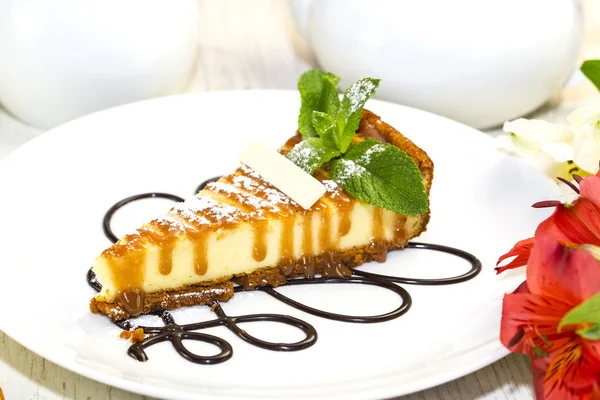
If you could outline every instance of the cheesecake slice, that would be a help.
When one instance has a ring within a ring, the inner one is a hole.
[[[404,248],[408,241],[424,231],[429,219],[429,212],[414,216],[396,214],[355,199],[330,179],[326,168],[317,169],[313,175],[323,183],[327,191],[309,210],[303,209],[249,168],[243,165],[233,172],[208,185],[195,196],[175,206],[162,217],[146,223],[134,233],[127,235],[103,252],[95,261],[93,270],[103,289],[90,301],[91,312],[106,314],[114,321],[149,312],[227,300],[233,296],[235,283],[248,289],[261,285],[279,286],[289,278],[323,276],[350,276],[353,267],[372,260],[384,262],[388,250]],[[362,118],[353,142],[370,138],[396,146],[408,154],[416,162],[428,195],[433,177],[433,164],[425,152],[373,113],[363,109]],[[297,134],[282,146],[280,152],[286,154],[301,140]]]

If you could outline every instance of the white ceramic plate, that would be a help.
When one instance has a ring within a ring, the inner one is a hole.
[[[432,221],[420,241],[445,244],[472,252],[484,262],[481,274],[469,282],[443,287],[405,286],[413,297],[413,307],[405,316],[389,322],[362,325],[325,320],[286,306],[263,293],[243,293],[222,306],[229,315],[268,312],[290,314],[313,324],[320,338],[312,348],[292,353],[273,352],[249,346],[222,327],[209,329],[230,342],[234,350],[233,359],[215,366],[192,365],[178,356],[167,341],[148,349],[149,362],[140,363],[127,356],[128,342],[117,338],[119,330],[104,317],[88,313],[88,302],[94,293],[86,284],[85,274],[96,256],[109,244],[100,227],[104,213],[114,202],[133,194],[159,190],[189,197],[202,180],[233,170],[240,147],[253,138],[260,138],[277,147],[295,131],[299,102],[296,92],[262,91],[210,93],[167,98],[124,106],[79,119],[47,133],[13,152],[0,167],[0,302],[3,306],[0,329],[29,349],[66,368],[96,380],[128,390],[154,396],[183,399],[212,398],[327,398],[354,399],[391,397],[420,390],[463,376],[506,355],[498,339],[502,294],[522,281],[522,271],[498,277],[493,272],[495,260],[518,240],[529,236],[547,212],[529,208],[534,201],[558,197],[556,188],[547,178],[515,159],[497,151],[493,140],[480,132],[438,116],[384,102],[370,100],[368,107],[427,151],[435,163],[435,177],[431,197]],[[333,311],[362,315],[392,310],[400,302],[394,296],[375,288],[340,285],[320,285],[316,287],[291,287],[279,289],[293,298]],[[427,251],[407,250],[391,253],[386,264],[363,267],[377,272],[427,278],[456,275],[469,269],[465,262]],[[115,218],[115,228],[120,231],[136,226],[149,210],[160,215],[170,204],[148,201],[125,208]],[[295,330],[270,323],[246,325],[248,331],[267,340],[295,341],[301,336]],[[178,322],[215,318],[205,306],[173,312]],[[192,343],[189,349],[207,354],[216,352],[213,348]]]

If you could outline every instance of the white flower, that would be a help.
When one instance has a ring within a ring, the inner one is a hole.
[[[578,166],[590,173],[595,173],[599,171],[600,151],[600,102],[596,102],[580,108],[572,112],[567,118],[570,125],[570,129],[574,136],[573,140],[574,154],[573,159]]]
[[[551,123],[540,120],[529,120],[522,118],[504,123],[503,129],[510,135],[498,137],[500,147],[507,151],[524,157],[552,178],[560,177],[570,180],[574,166],[571,160],[574,158],[573,135],[565,126]]]
[[[505,150],[524,157],[552,178],[559,177],[571,180],[572,174],[576,173],[581,175],[594,174],[599,171],[600,153],[600,100],[575,110],[567,118],[568,126],[555,124],[540,120],[529,120],[521,118],[504,124],[504,130],[510,134],[498,138],[500,146]]]

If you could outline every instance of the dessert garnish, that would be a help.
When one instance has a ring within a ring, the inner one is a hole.
[[[240,153],[239,160],[242,164],[246,165],[251,168],[263,178],[306,210],[310,209],[318,199],[325,194],[326,190],[325,186],[311,175],[307,173],[286,158],[278,152],[270,148],[262,142],[256,140],[249,143]]]
[[[399,214],[417,215],[428,211],[427,195],[421,174],[414,160],[405,152],[396,146],[369,138],[354,144],[355,134],[359,126],[364,105],[378,87],[380,80],[371,78],[361,79],[348,88],[340,101],[336,86],[340,78],[330,73],[319,70],[312,70],[304,73],[299,80],[298,87],[301,97],[301,105],[299,119],[299,130],[302,140],[286,156],[300,167],[310,174],[323,165],[330,163],[329,172],[332,180],[354,197],[373,205]]]

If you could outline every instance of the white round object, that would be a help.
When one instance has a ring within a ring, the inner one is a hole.
[[[582,38],[582,18],[579,0],[425,0],[419,1],[397,0],[292,0],[292,8],[300,25],[300,31],[305,32],[322,68],[341,76],[345,85],[366,76],[381,78],[384,83],[378,90],[377,97],[437,113],[479,128],[493,126],[535,110],[561,89],[575,69]]]
[[[88,113],[116,105],[152,97],[174,94],[183,91],[190,78],[196,55],[198,10],[196,0],[179,0],[175,2],[164,0],[112,0],[94,1],[62,0],[47,2],[31,0],[7,0],[0,3],[0,102],[18,118],[41,128],[51,127]]]
[[[445,244],[471,252],[481,260],[484,270],[471,281],[443,287],[402,285],[412,296],[413,306],[405,316],[376,324],[354,324],[328,320],[302,312],[259,292],[238,293],[222,306],[229,315],[264,313],[288,314],[311,323],[319,333],[316,345],[297,352],[274,352],[252,346],[222,327],[203,331],[226,339],[235,351],[231,360],[219,365],[197,365],[182,359],[168,342],[147,348],[149,362],[139,363],[126,354],[129,342],[118,338],[120,330],[105,317],[89,313],[89,300],[95,293],[86,283],[86,273],[96,256],[111,243],[102,233],[102,218],[112,204],[131,195],[156,191],[191,197],[200,181],[233,171],[239,164],[236,157],[249,139],[257,138],[272,146],[282,145],[296,131],[299,99],[297,91],[246,91],[201,93],[146,101],[90,115],[54,129],[12,152],[0,166],[1,205],[0,210],[0,302],[3,306],[0,329],[26,347],[61,366],[110,385],[156,397],[179,399],[384,399],[420,390],[463,376],[508,354],[498,339],[503,294],[516,288],[524,279],[524,268],[498,277],[494,271],[496,259],[522,238],[530,237],[538,223],[552,211],[529,207],[536,201],[558,197],[557,185],[525,162],[499,151],[494,140],[478,131],[441,117],[387,102],[369,100],[367,106],[429,153],[436,167],[431,194],[431,222],[417,241]],[[286,286],[276,289],[301,302],[333,312],[360,315],[379,314],[393,310],[400,302],[397,296],[373,287],[338,285]],[[469,265],[460,259],[433,252],[408,250],[390,252],[385,264],[372,263],[359,267],[372,272],[420,278],[447,277],[467,272]],[[290,342],[304,338],[297,330],[274,323],[248,323],[242,327],[263,340]],[[115,221],[119,233],[138,225],[148,205],[132,204],[121,210]],[[215,319],[207,305],[176,310],[173,315],[179,323]],[[189,349],[215,355],[215,348],[191,344]],[[155,215],[160,215],[171,206],[162,201]],[[144,317],[144,323],[159,324],[158,318]]]

